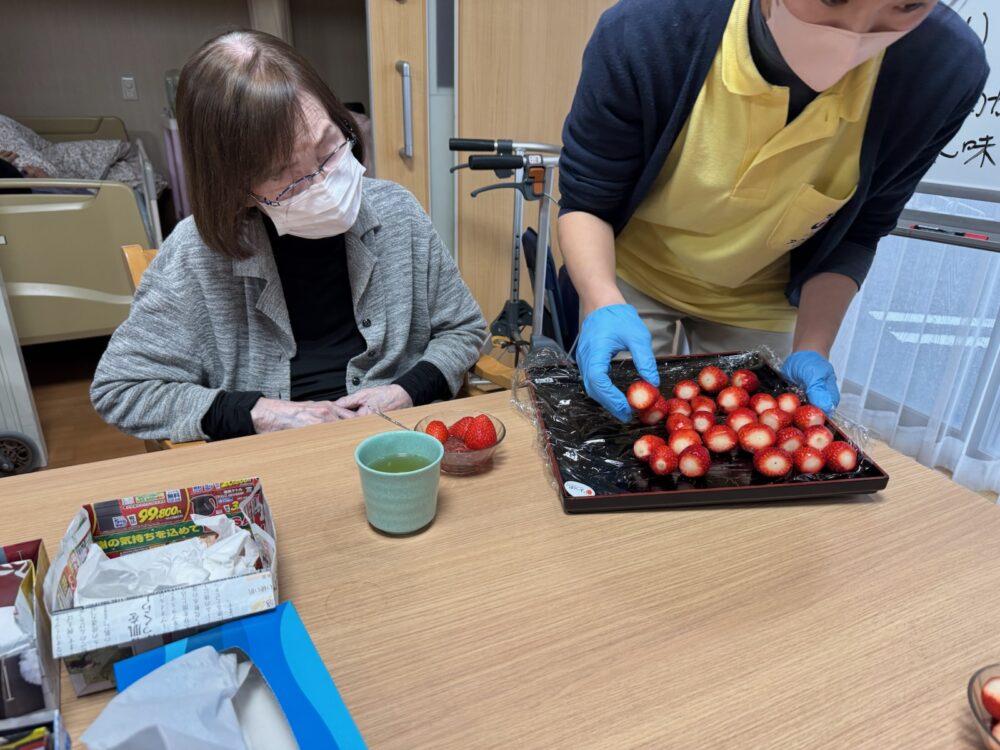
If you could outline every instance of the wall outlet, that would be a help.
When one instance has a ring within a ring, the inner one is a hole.
[[[136,82],[134,76],[123,76],[121,79],[121,84],[122,96],[124,100],[137,100],[139,99]]]

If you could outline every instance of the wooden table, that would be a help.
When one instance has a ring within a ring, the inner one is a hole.
[[[281,597],[293,600],[370,747],[379,749],[582,748],[977,748],[964,690],[973,670],[1000,659],[1000,566],[996,564],[1000,511],[982,498],[882,446],[874,454],[893,478],[887,491],[867,499],[829,503],[581,516],[564,515],[533,444],[533,427],[499,394],[462,403],[500,415],[510,430],[491,473],[472,478],[443,477],[438,518],[427,532],[405,540],[379,536],[367,526],[352,449],[363,437],[387,428],[376,417],[0,480],[4,542],[43,537],[52,556],[74,508],[87,500],[258,474],[271,503],[278,535]],[[102,708],[109,694],[76,700],[65,683],[63,703],[69,729],[76,738]],[[426,407],[396,415],[409,424],[434,409]]]

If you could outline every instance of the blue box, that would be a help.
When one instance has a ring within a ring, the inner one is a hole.
[[[301,749],[359,750],[367,747],[297,612],[291,602],[284,602],[272,611],[239,619],[124,660],[113,665],[119,693],[136,681],[174,658],[209,645],[220,652],[232,651],[245,654],[258,670],[277,700],[298,745]]]

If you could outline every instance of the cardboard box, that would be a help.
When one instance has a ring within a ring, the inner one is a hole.
[[[226,624],[155,650],[119,662],[114,668],[119,692],[172,659],[209,645],[221,653],[236,653],[239,661],[250,661],[253,665],[250,674],[232,701],[251,750],[311,750],[315,748],[336,748],[340,750],[362,750],[366,745],[296,610],[290,602],[284,602],[273,611]]]
[[[25,679],[21,669],[21,652],[0,659],[0,736],[19,749],[46,748],[50,750],[68,750],[71,742],[62,724],[60,709],[60,676],[58,664],[50,651],[50,622],[43,603],[43,580],[49,569],[49,562],[41,539],[0,547],[0,607],[16,607],[21,618],[25,612],[33,619],[34,641],[31,647],[37,651],[37,664],[41,674],[41,687]]]
[[[113,664],[121,659],[163,645],[207,626],[274,608],[278,600],[276,543],[272,518],[258,477],[102,501],[83,507],[71,522],[61,543],[60,551],[45,581],[45,601],[52,624],[52,651],[55,657],[63,658],[75,693],[80,696],[114,687]],[[203,532],[191,519],[192,512],[202,515],[227,515],[253,535],[261,552],[262,566],[251,573],[83,607],[74,607],[76,574],[93,544],[97,544],[111,557],[187,539]]]

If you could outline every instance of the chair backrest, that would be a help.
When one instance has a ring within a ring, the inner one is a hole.
[[[133,292],[136,290],[143,274],[156,255],[157,249],[146,249],[139,245],[123,245],[122,248],[123,257],[130,277]]]

